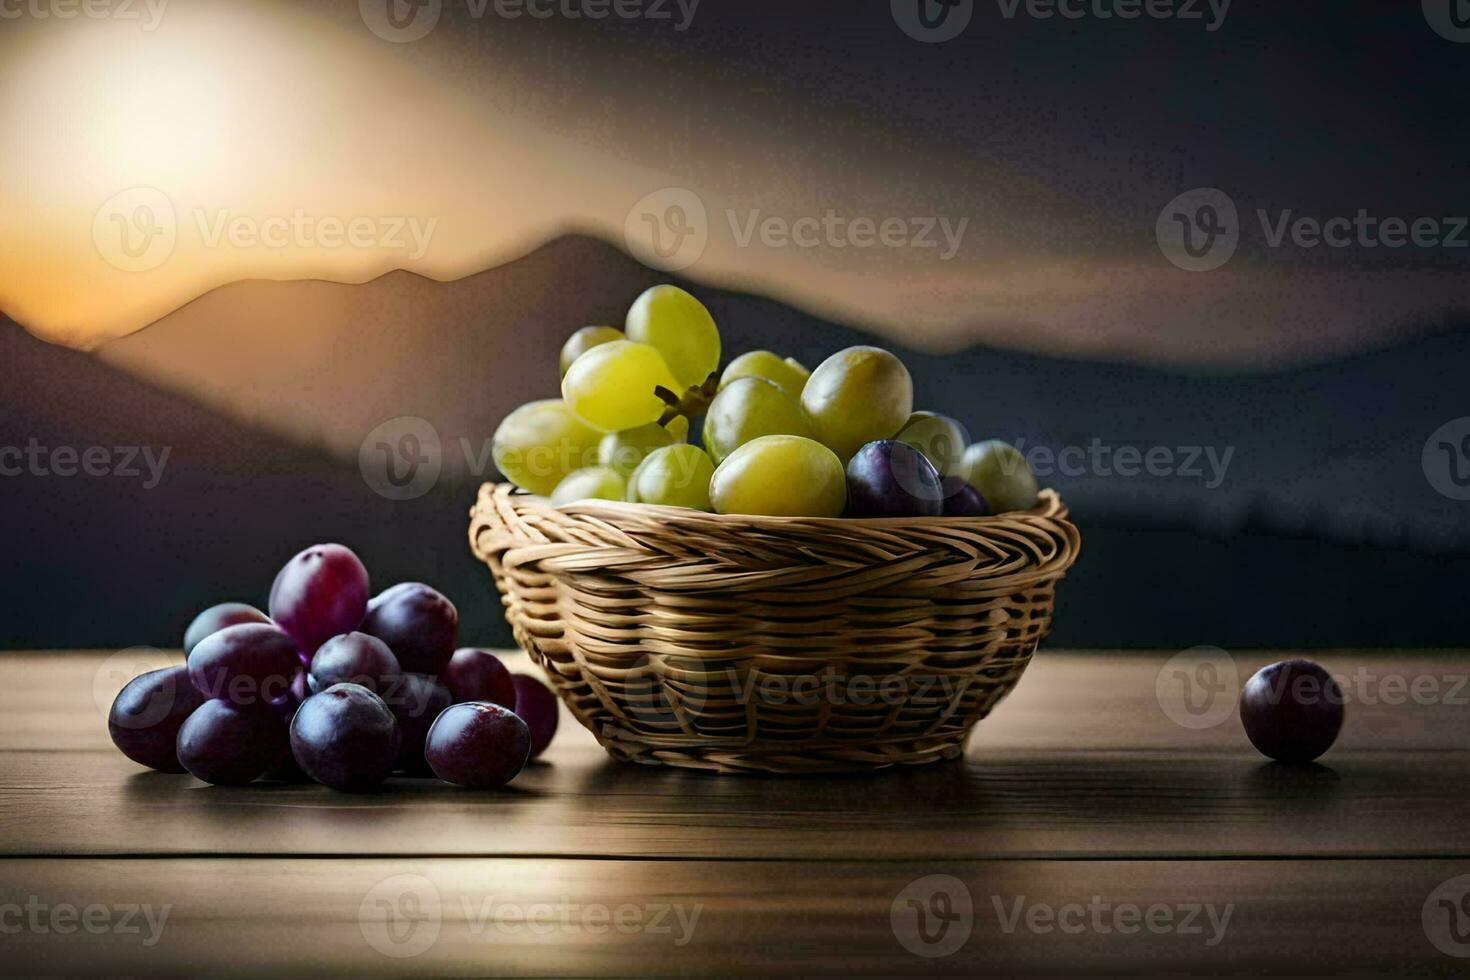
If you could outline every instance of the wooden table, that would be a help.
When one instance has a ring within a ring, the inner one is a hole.
[[[1164,708],[1177,676],[1165,656],[1042,651],[1013,696],[975,731],[964,762],[841,778],[730,777],[614,764],[569,717],[550,750],[506,791],[474,794],[431,781],[396,780],[381,796],[347,796],[316,786],[209,787],[189,777],[146,773],[113,750],[105,731],[105,707],[126,676],[179,658],[175,652],[0,654],[0,970],[7,972],[294,972],[577,975],[762,973],[906,974],[1041,971],[1325,972],[1342,970],[1456,973],[1470,962],[1470,778],[1470,660],[1459,654],[1319,654],[1316,658],[1348,679],[1349,724],[1321,767],[1267,765],[1250,747],[1230,707],[1174,722]],[[1234,657],[1239,680],[1278,655],[1252,653]]]

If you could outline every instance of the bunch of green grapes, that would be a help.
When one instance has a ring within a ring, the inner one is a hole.
[[[695,296],[670,284],[647,289],[630,307],[622,327],[590,326],[575,331],[560,350],[561,398],[532,402],[507,415],[494,436],[493,457],[501,472],[520,487],[560,505],[591,499],[674,506],[731,514],[802,517],[975,516],[1034,507],[1038,484],[1023,454],[995,439],[971,444],[963,427],[952,418],[929,411],[915,412],[912,379],[905,365],[889,351],[869,346],[849,347],[830,356],[811,372],[795,359],[764,350],[748,351],[731,360],[720,374],[721,337],[712,315]],[[692,421],[702,416],[699,446],[688,442]]]

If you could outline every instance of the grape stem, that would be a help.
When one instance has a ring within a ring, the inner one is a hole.
[[[702,385],[690,388],[681,398],[668,389],[661,387],[655,389],[656,394],[670,406],[658,420],[660,426],[666,425],[681,414],[691,419],[705,411],[718,391],[718,373],[711,373]]]

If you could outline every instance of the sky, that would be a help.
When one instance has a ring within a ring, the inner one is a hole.
[[[215,287],[252,278],[363,282],[399,267],[448,281],[503,263],[566,231],[592,234],[697,282],[744,289],[935,350],[983,343],[1092,358],[1242,366],[1317,359],[1388,342],[1464,311],[1470,300],[1457,216],[1470,214],[1463,81],[1470,45],[1426,3],[1162,4],[1172,16],[1117,17],[1119,0],[1072,2],[1065,17],[1043,5],[963,0],[970,19],[942,42],[911,17],[926,0],[827,5],[753,0],[622,0],[627,16],[589,17],[599,0],[533,0],[464,0],[227,3],[222,0],[95,0],[80,12],[63,0],[3,0],[0,4],[0,124],[13,138],[0,163],[0,308],[44,339],[87,349],[143,328]],[[1193,257],[1180,223],[1210,247]]]

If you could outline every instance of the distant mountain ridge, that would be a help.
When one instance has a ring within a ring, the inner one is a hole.
[[[494,474],[447,450],[443,477],[424,497],[395,503],[372,491],[357,466],[358,449],[378,422],[408,414],[430,420],[447,446],[481,446],[510,407],[556,391],[556,353],[566,333],[587,322],[619,322],[626,305],[646,285],[668,280],[600,242],[567,238],[507,266],[452,284],[396,273],[360,287],[321,283],[244,283],[218,291],[95,357],[46,344],[1,319],[0,446],[147,446],[169,451],[164,476],[155,487],[121,476],[4,475],[0,530],[17,559],[0,619],[0,644],[7,647],[172,645],[195,610],[226,598],[261,603],[275,569],[297,549],[320,540],[342,540],[360,551],[380,586],[404,579],[430,580],[460,604],[467,643],[510,643],[490,580],[465,547],[465,515],[479,481]],[[1463,645],[1463,585],[1470,577],[1470,506],[1435,492],[1420,459],[1430,432],[1462,414],[1470,334],[1456,329],[1369,354],[1298,370],[1223,376],[1084,362],[980,348],[945,356],[898,349],[914,375],[919,406],[950,412],[982,434],[1086,460],[1083,473],[1043,478],[1061,490],[1083,532],[1084,554],[1062,588],[1055,644],[1104,647]],[[874,338],[758,297],[697,288],[720,323],[728,353],[764,346],[815,364],[833,350]],[[1177,471],[1192,453],[1194,473],[1118,475],[1119,449],[1145,460],[1153,449],[1168,450]],[[1094,444],[1107,450],[1107,473],[1092,454]]]
[[[1074,360],[981,347],[943,356],[894,346],[914,373],[917,406],[948,412],[970,427],[975,438],[998,436],[1074,461],[1087,449],[1086,473],[1061,465],[1051,479],[1080,507],[1117,522],[1230,530],[1255,522],[1271,530],[1355,543],[1362,541],[1440,552],[1470,547],[1470,515],[1461,503],[1438,495],[1426,479],[1419,459],[1424,442],[1439,425],[1462,415],[1458,380],[1470,367],[1470,333],[1447,329],[1389,348],[1303,368],[1220,375]],[[366,435],[384,421],[406,415],[428,419],[446,441],[482,446],[502,416],[525,401],[557,394],[556,353],[569,332],[588,323],[620,324],[628,303],[647,286],[672,279],[703,297],[720,325],[727,355],[761,347],[796,356],[810,366],[845,345],[886,342],[760,297],[693,286],[644,266],[597,239],[569,235],[506,265],[449,284],[396,272],[357,287],[319,282],[246,282],[214,291],[149,328],[100,349],[102,359],[231,415],[352,460]],[[1171,475],[1126,477],[1094,461],[1123,454],[1171,453]],[[461,452],[444,459],[457,477],[483,476]],[[1218,482],[1202,472],[1212,455],[1227,466]]]

